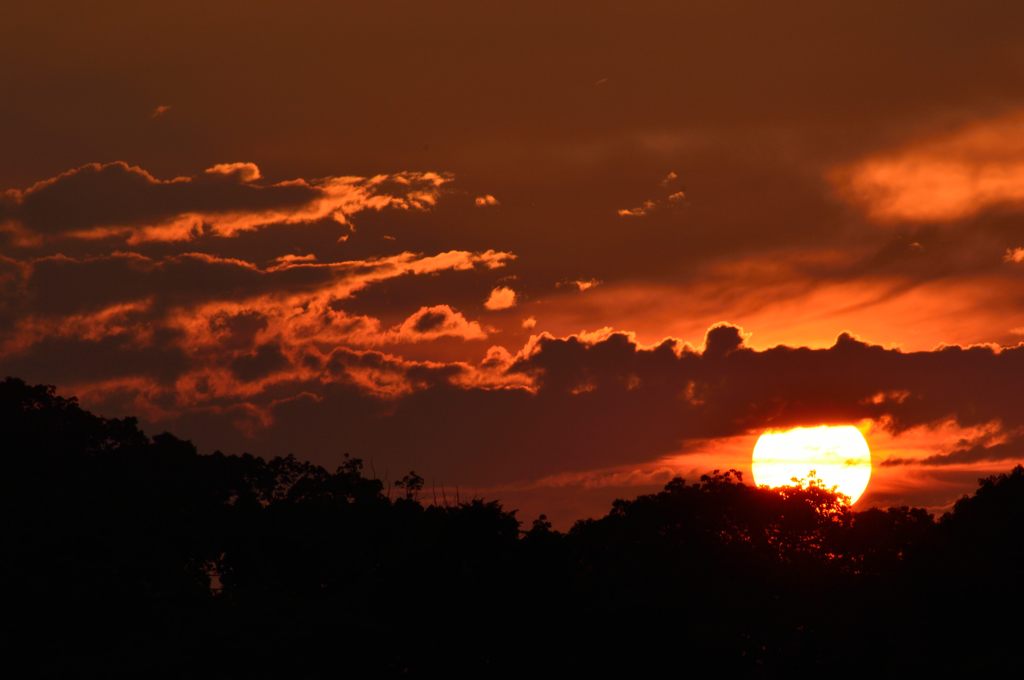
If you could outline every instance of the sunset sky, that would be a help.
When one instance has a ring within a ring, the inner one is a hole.
[[[527,520],[544,511],[560,525],[605,511],[611,499],[655,490],[676,474],[691,480],[715,468],[749,470],[754,441],[767,428],[854,423],[870,443],[875,469],[860,506],[910,504],[941,512],[985,475],[1024,459],[1024,142],[1024,6],[1003,2],[343,2],[15,2],[0,15],[0,373],[50,385],[105,417],[136,415],[150,435],[169,429],[207,451],[295,454],[333,469],[348,452],[391,481],[413,468],[434,488],[501,499]]]

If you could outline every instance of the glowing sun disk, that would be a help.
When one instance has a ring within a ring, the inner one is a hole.
[[[753,450],[752,470],[755,483],[760,486],[778,487],[795,485],[793,478],[808,480],[813,473],[827,489],[835,486],[838,491],[850,497],[851,502],[856,502],[865,491],[871,475],[871,454],[867,443],[861,431],[852,425],[839,426],[798,427],[787,431],[766,431],[759,438]]]

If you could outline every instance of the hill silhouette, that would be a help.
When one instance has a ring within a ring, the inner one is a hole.
[[[527,528],[497,501],[473,500],[426,506],[420,499],[424,480],[412,471],[389,488],[365,475],[361,460],[349,457],[333,472],[291,456],[267,460],[249,455],[199,454],[192,444],[165,433],[149,438],[133,420],[96,417],[53,389],[10,378],[0,383],[0,428],[4,441],[4,580],[8,659],[30,677],[115,677],[316,678],[401,676],[501,676],[545,672],[748,676],[902,674],[1000,671],[1017,666],[1024,559],[1024,467],[988,478],[941,519],[909,506],[854,512],[835,494],[816,485],[775,491],[745,485],[738,471],[716,471],[690,483],[676,477],[657,493],[614,502],[607,516],[579,521],[568,532],[558,532],[542,517]]]

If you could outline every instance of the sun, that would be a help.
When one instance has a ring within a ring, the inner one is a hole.
[[[813,474],[827,489],[835,486],[838,491],[850,497],[852,503],[857,501],[865,491],[869,481],[872,467],[870,449],[861,431],[852,425],[836,426],[823,425],[815,427],[799,427],[785,431],[766,431],[759,438],[754,447],[752,461],[753,477],[756,485],[774,487],[795,485],[793,478],[806,480]]]

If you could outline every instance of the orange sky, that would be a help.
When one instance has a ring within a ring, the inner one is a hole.
[[[151,434],[167,428],[210,450],[295,453],[332,467],[346,450],[396,477],[413,465],[429,482],[499,495],[529,515],[545,510],[560,522],[605,510],[609,499],[655,488],[677,472],[693,478],[717,466],[748,470],[751,445],[764,427],[856,421],[867,433],[877,464],[863,504],[912,503],[940,511],[988,472],[1005,469],[1023,457],[1024,419],[1016,408],[1024,333],[1024,49],[1018,37],[1024,10],[1002,3],[785,3],[769,6],[716,2],[445,4],[320,2],[130,3],[118,0],[55,8],[39,3],[13,3],[0,26],[0,79],[0,372],[58,386],[104,416],[137,414]],[[728,325],[705,350],[710,327]]]

